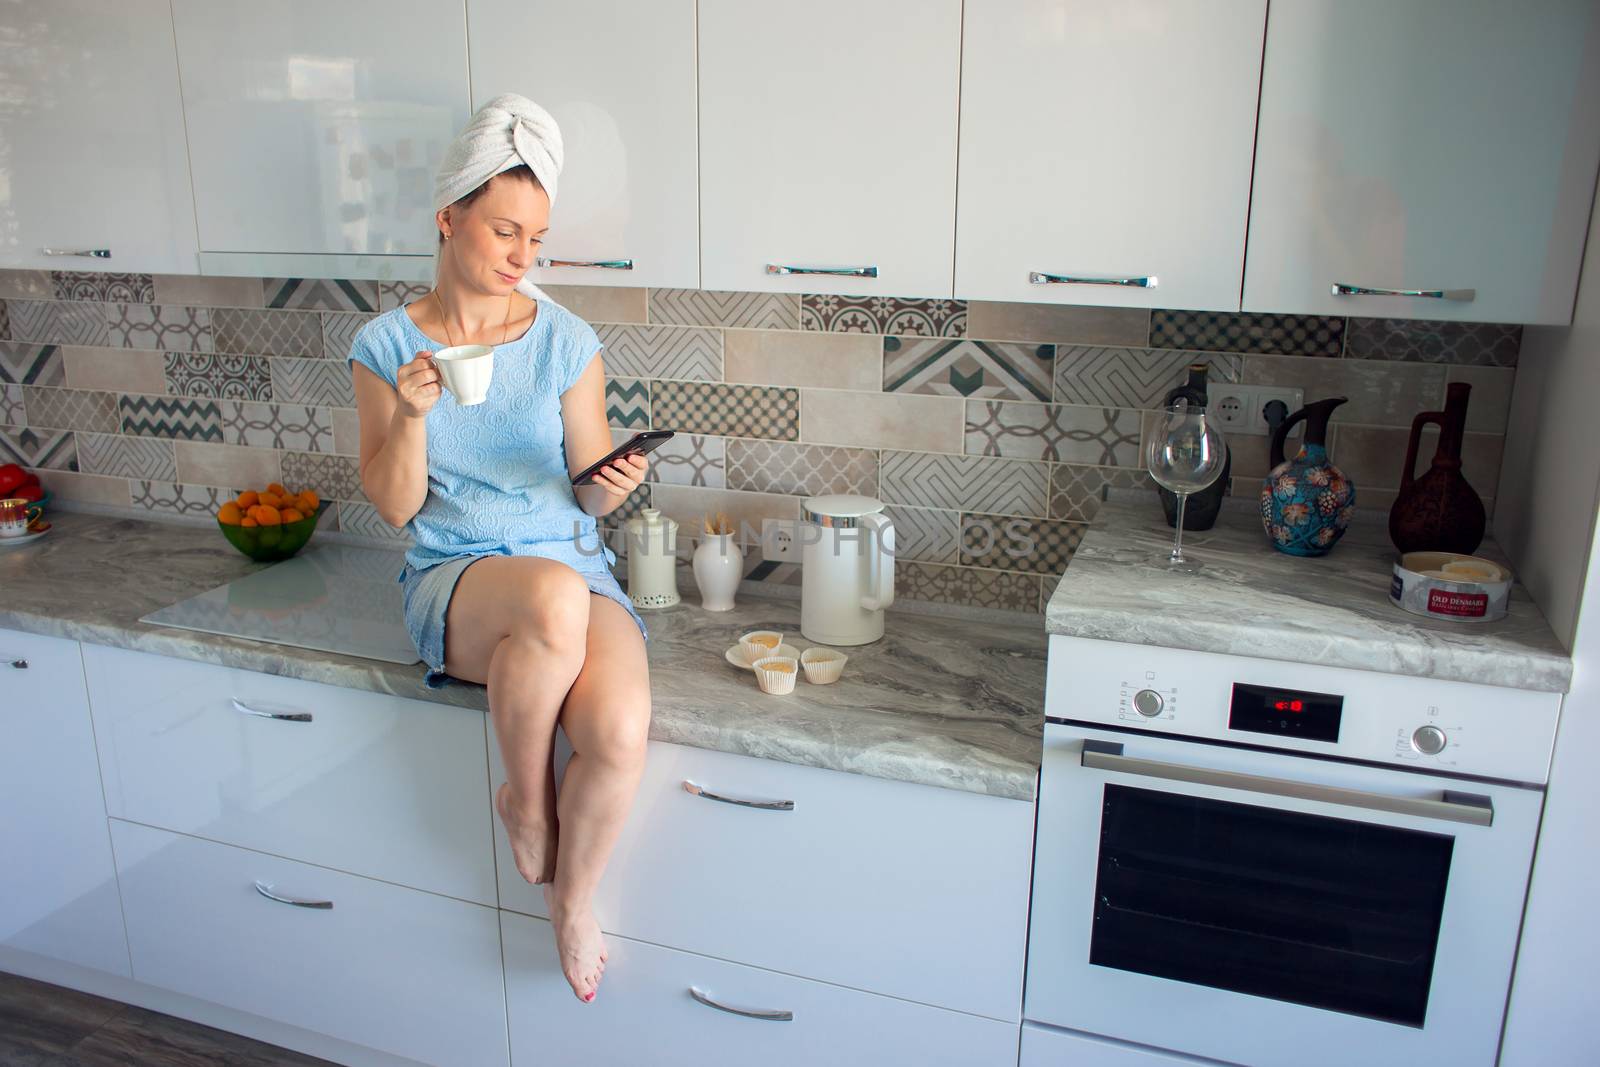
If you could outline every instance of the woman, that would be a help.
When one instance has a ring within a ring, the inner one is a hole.
[[[383,518],[415,538],[402,573],[406,624],[429,670],[484,684],[508,779],[494,797],[521,875],[544,890],[564,974],[580,1000],[593,1001],[608,953],[590,902],[643,774],[650,713],[645,625],[607,567],[616,557],[598,541],[594,518],[616,509],[642,481],[648,464],[637,455],[607,466],[593,484],[572,488],[570,478],[610,451],[599,340],[591,328],[524,279],[547,230],[563,155],[559,132],[551,116],[530,101],[510,94],[487,103],[451,147],[435,184],[436,221],[440,232],[436,287],[423,298],[374,318],[359,332],[350,354],[360,425],[360,484]],[[495,346],[488,399],[465,408],[444,392],[431,354],[443,346],[480,343]],[[553,770],[553,733],[559,720],[574,750],[557,798]]]

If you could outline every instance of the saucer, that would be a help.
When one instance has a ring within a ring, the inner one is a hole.
[[[14,537],[0,537],[0,548],[23,545],[37,540],[47,535],[49,528]]]
[[[725,657],[730,664],[740,669],[753,670],[753,664],[747,657],[741,645],[736,644],[725,651]],[[793,646],[783,642],[774,651],[764,654],[774,656],[782,656],[799,659],[800,651]]]

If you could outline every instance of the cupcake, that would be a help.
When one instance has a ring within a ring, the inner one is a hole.
[[[844,654],[834,650],[818,646],[807,648],[799,658],[809,683],[826,684],[834,682],[839,678],[847,658]]]
[[[773,656],[782,642],[782,633],[778,631],[758,630],[748,632],[740,636],[739,643],[751,663],[765,656]]]
[[[776,656],[767,656],[755,661],[754,668],[758,683],[763,692],[776,695],[788,694],[793,691],[799,671],[798,664],[793,658]]]

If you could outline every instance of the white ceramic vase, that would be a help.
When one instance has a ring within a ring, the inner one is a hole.
[[[734,594],[742,577],[743,567],[743,554],[733,539],[733,533],[703,535],[692,556],[692,570],[701,595],[702,607],[711,611],[725,611],[734,608]]]

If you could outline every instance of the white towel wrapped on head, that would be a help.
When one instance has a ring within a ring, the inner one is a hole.
[[[495,97],[478,110],[447,151],[436,177],[434,203],[437,211],[457,201],[494,176],[524,163],[533,171],[554,206],[558,180],[565,156],[559,126],[547,111],[527,98],[512,93]],[[532,299],[548,300],[552,299],[525,277],[515,288]]]

